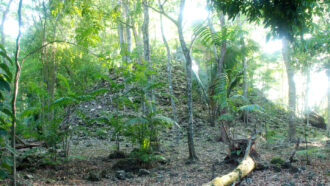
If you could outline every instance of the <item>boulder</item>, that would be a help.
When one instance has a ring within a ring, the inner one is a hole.
[[[310,112],[312,113],[309,113],[309,123],[314,127],[322,129],[326,129],[326,126],[325,119],[321,116],[314,112]],[[307,118],[305,115],[305,122],[307,122]]]

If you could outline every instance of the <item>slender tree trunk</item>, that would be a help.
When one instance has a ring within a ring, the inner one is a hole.
[[[216,118],[218,114],[218,104],[214,104],[216,101],[212,93],[211,96],[209,96],[211,100],[211,103],[213,103],[213,104],[209,104],[209,121],[211,126],[214,127],[216,122]],[[216,47],[214,43],[212,43],[212,45],[214,56],[215,59],[217,64],[218,64],[220,60],[220,56],[218,54]],[[214,28],[210,19],[210,17],[208,17],[208,25],[212,35],[212,40],[213,38],[214,40],[213,35],[217,32],[215,32]],[[211,75],[211,81],[213,81],[213,77],[215,77]],[[211,68],[211,74],[212,72],[212,66]]]
[[[306,73],[306,81],[305,98],[305,109],[306,123],[304,129],[305,146],[306,154],[306,158],[307,164],[309,163],[308,152],[307,154],[308,149],[307,132],[307,128],[309,125],[310,116],[309,105],[309,96],[310,80],[310,71],[309,66],[307,66]]]
[[[226,40],[225,40],[222,42],[220,55],[218,59],[217,66],[217,74],[220,79],[224,76],[223,68],[223,64],[224,64],[227,47],[226,42]],[[228,129],[226,122],[221,122],[221,124],[220,131],[222,140],[227,144],[228,144],[230,149],[233,149],[231,142],[229,133],[227,129]],[[227,31],[226,27],[225,26],[225,20],[223,12],[220,12],[218,15],[219,17],[221,28],[222,35],[226,35]],[[225,110],[220,110],[220,114],[225,113]],[[219,106],[217,109],[217,114],[219,111]],[[221,80],[220,82],[222,83]]]
[[[1,44],[2,44],[4,48],[5,46],[5,39],[4,28],[4,24],[6,20],[7,15],[9,12],[11,4],[13,0],[9,0],[9,1],[4,12],[3,13],[1,22],[0,27],[1,40]],[[4,63],[7,64],[6,60],[7,59],[3,58]]]
[[[248,90],[247,81],[247,64],[245,56],[243,59],[243,95],[247,100],[247,88]],[[248,124],[248,112],[244,111],[243,114],[244,123],[247,124]],[[243,47],[245,47],[244,45]]]
[[[328,113],[327,122],[328,120],[327,124],[328,122],[327,128],[327,132],[329,137],[330,127],[330,69],[327,69],[328,83],[328,92],[327,96],[328,100]]]
[[[12,135],[11,137],[12,139],[11,144],[13,149],[15,149],[16,145],[15,139],[16,133],[15,135],[16,125],[16,103],[19,85],[20,74],[21,68],[19,61],[19,56],[20,48],[19,44],[21,35],[21,29],[22,21],[21,16],[22,0],[19,1],[18,14],[18,24],[19,30],[18,35],[16,41],[16,51],[15,55],[16,71],[14,85],[14,89],[12,101],[12,112],[13,116],[12,123],[12,132],[11,130]],[[15,153],[12,153],[13,162],[12,173],[12,185],[16,186],[16,158]]]
[[[44,88],[44,84],[46,84],[47,87],[48,85],[48,81],[47,76],[48,78],[47,65],[47,47],[43,47],[42,50],[41,54],[42,60],[42,84]],[[45,123],[49,120],[46,120],[46,99],[44,93],[42,96],[42,106],[41,123],[40,121],[41,126],[40,127],[42,128],[37,128],[38,130],[38,132],[44,133],[44,127]],[[43,29],[42,38],[43,36],[41,45],[44,46],[46,42],[46,24],[47,22],[46,9],[43,1],[44,17]],[[39,131],[40,130],[42,131]]]
[[[173,89],[172,84],[172,80],[171,63],[171,55],[170,48],[166,39],[163,27],[162,15],[160,13],[160,20],[162,39],[163,40],[167,53],[167,66],[168,76],[169,90],[171,103],[172,111],[172,117],[175,122],[179,121],[177,119],[176,108],[175,103]],[[177,132],[176,141],[177,145],[179,142],[180,134],[180,130],[181,129],[177,128]],[[160,1],[159,2],[160,4]]]
[[[223,66],[225,58],[226,50],[227,48],[226,41],[224,40],[221,46],[221,51],[220,56],[218,60],[217,66],[217,70],[218,74],[221,74],[223,71]],[[222,35],[226,35],[227,31],[226,27],[225,26],[225,22],[224,15],[221,11],[219,14],[219,18],[220,22]]]
[[[151,68],[150,57],[150,49],[149,32],[149,10],[147,4],[147,0],[144,0],[143,3],[143,7],[144,19],[142,27],[143,36],[144,54],[144,62],[148,64],[147,65],[149,69]],[[147,98],[150,102],[152,99],[151,91],[148,91],[147,94]],[[148,76],[148,80],[150,81],[151,79],[149,75]]]
[[[187,47],[184,38],[182,26],[183,14],[185,4],[185,0],[181,0],[180,3],[180,9],[178,21],[178,25],[177,23],[178,29],[179,39],[183,53],[185,57],[186,63],[186,74],[187,84],[188,114],[188,131],[187,131],[189,154],[189,159],[193,160],[197,160],[198,158],[195,151],[193,135],[193,126],[192,97],[192,78],[191,80],[192,72],[192,60],[190,54],[190,52]]]
[[[120,20],[119,19],[121,18],[118,18],[117,23],[118,31],[118,35],[120,47],[120,49],[122,57],[122,62],[123,64],[126,63],[127,59],[126,60],[126,55],[123,55],[123,53],[126,53],[124,47],[125,49],[124,44],[124,39],[123,30],[123,26]],[[120,8],[121,6],[121,0],[117,0],[119,1],[117,3]]]
[[[145,0],[143,1],[143,5],[144,19],[142,28],[143,32],[144,53],[144,60],[147,64],[148,68],[151,69],[152,67],[150,59],[150,46],[149,27],[149,13],[148,2],[149,1]],[[152,109],[148,108],[148,113],[154,113],[157,111],[156,110],[154,102],[154,94],[152,89],[147,91],[147,99],[151,108]],[[158,151],[160,150],[159,141],[157,135],[151,135],[153,136],[150,140],[152,149],[156,151]],[[156,129],[155,129],[152,124],[150,127],[153,133],[157,133]],[[152,81],[152,77],[149,75],[147,75],[148,80],[149,82]]]
[[[130,17],[129,4],[130,3],[125,0],[123,0],[123,6],[126,18],[126,57],[127,63],[130,63],[131,44],[132,43],[131,38],[131,30],[130,26],[131,22]]]
[[[247,97],[247,92],[248,88],[247,83],[247,62],[245,57],[244,56],[243,63],[243,95],[246,99]]]
[[[138,58],[137,60],[138,64],[141,64],[142,62],[142,52],[143,44],[139,35],[137,31],[134,23],[132,23],[132,27],[133,25],[132,29],[135,42],[135,46],[138,54]]]
[[[296,136],[296,126],[295,119],[296,99],[296,94],[294,78],[294,69],[292,65],[290,63],[289,44],[289,42],[287,38],[285,37],[283,37],[282,42],[282,52],[283,58],[286,68],[288,79],[289,90],[288,94],[289,100],[289,107],[290,111],[289,126],[288,137],[290,141],[294,141]]]

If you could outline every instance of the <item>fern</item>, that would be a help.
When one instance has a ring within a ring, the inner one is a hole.
[[[258,111],[259,112],[263,112],[264,110],[262,107],[256,104],[249,104],[251,105],[246,105],[239,107],[239,110],[243,111],[254,112]]]

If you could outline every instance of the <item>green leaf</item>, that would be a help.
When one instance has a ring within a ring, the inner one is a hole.
[[[5,90],[10,91],[10,86],[8,82],[6,81],[1,77],[0,78],[0,90]]]
[[[104,88],[100,88],[100,89],[95,90],[91,93],[90,94],[91,96],[95,96],[109,92],[109,89]]]
[[[54,101],[53,105],[51,107],[53,108],[57,106],[64,106],[68,104],[79,103],[79,102],[76,98],[68,96],[69,97],[62,97]]]
[[[7,75],[8,81],[11,81],[12,79],[12,73],[11,73],[9,68],[6,64],[2,63],[1,65],[0,63],[0,67]]]
[[[7,171],[4,170],[0,168],[0,179],[4,179],[8,177],[8,175]]]
[[[252,104],[250,105],[245,105],[240,107],[239,110],[244,111],[254,112],[257,111],[261,111],[261,112],[265,110],[260,106],[256,104]]]
[[[0,51],[0,56],[4,57],[5,58],[12,64],[13,64],[13,60],[12,62],[11,58],[9,58],[6,52],[2,51]]]
[[[0,127],[0,137],[3,136],[7,135],[7,131],[4,129]]]
[[[148,123],[148,120],[144,119],[146,118],[141,117],[138,117],[131,119],[125,122],[125,125],[130,126],[138,124],[147,123]]]

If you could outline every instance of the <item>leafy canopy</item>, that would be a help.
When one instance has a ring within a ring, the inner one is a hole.
[[[322,5],[323,1],[317,0],[212,0],[214,6],[217,10],[222,11],[229,16],[230,19],[234,19],[240,13],[245,14],[250,22],[258,22],[262,21],[266,28],[271,28],[271,34],[275,37],[286,37],[291,40],[297,35],[307,31],[311,27],[312,21],[312,17],[313,13],[319,13],[323,11]],[[270,35],[266,36],[269,40]]]

